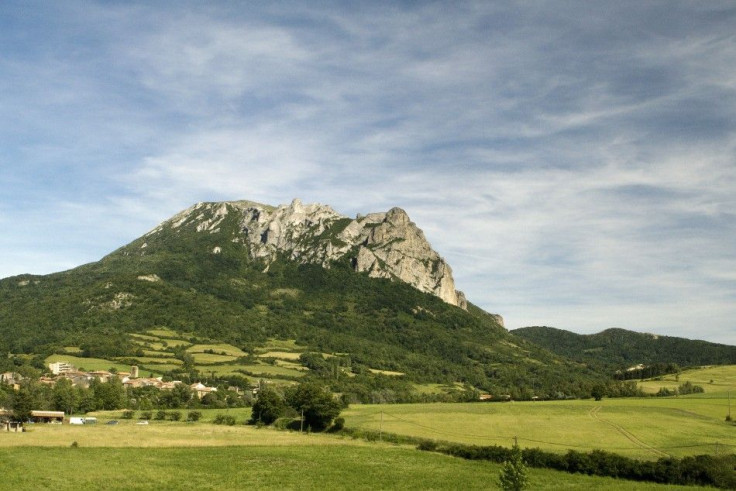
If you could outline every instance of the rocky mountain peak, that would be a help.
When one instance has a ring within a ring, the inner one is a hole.
[[[392,279],[407,283],[422,291],[433,294],[450,304],[466,308],[467,304],[464,295],[456,290],[450,266],[431,248],[422,231],[411,220],[403,209],[396,207],[387,212],[359,215],[354,219],[341,215],[329,206],[317,203],[305,204],[295,198],[290,204],[275,207],[248,201],[236,201],[220,203],[200,203],[177,215],[152,231],[149,235],[168,227],[195,227],[197,232],[218,233],[220,225],[229,214],[236,213],[239,226],[238,236],[229,239],[246,245],[251,257],[264,262],[267,266],[281,256],[303,263],[317,263],[328,269],[333,262],[347,258],[357,272],[365,272],[371,277]]]

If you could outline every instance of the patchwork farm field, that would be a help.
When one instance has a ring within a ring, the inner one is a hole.
[[[152,423],[146,427],[127,421],[114,426],[99,424],[95,426],[37,425],[28,433],[0,433],[0,457],[3,463],[3,486],[15,490],[55,489],[60,490],[112,489],[117,490],[218,489],[349,489],[495,489],[501,465],[479,461],[470,461],[396,445],[372,443],[345,437],[321,434],[303,434],[242,426],[225,427],[204,423]],[[640,490],[697,489],[693,487],[666,486],[529,468],[530,489],[571,489]]]
[[[142,350],[139,355],[110,360],[102,358],[88,358],[77,356],[81,350],[77,347],[64,347],[64,353],[53,354],[45,359],[45,363],[64,361],[87,370],[108,370],[112,368],[120,372],[129,372],[131,364],[136,364],[141,372],[157,376],[171,370],[181,368],[183,361],[175,357],[174,350],[182,350],[193,358],[194,367],[206,376],[212,374],[218,376],[237,375],[261,378],[276,385],[291,384],[296,379],[304,376],[308,369],[299,363],[299,356],[305,352],[305,348],[296,344],[293,340],[270,340],[263,346],[259,346],[250,354],[233,345],[222,343],[198,343],[192,342],[193,337],[164,328],[150,330],[144,334],[130,334],[132,342]],[[323,354],[328,357],[333,355]]]

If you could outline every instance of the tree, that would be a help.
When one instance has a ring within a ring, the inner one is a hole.
[[[591,395],[595,400],[596,401],[601,401],[604,395],[606,390],[605,386],[601,384],[594,385],[591,391]]]
[[[521,449],[516,443],[513,447],[509,460],[504,461],[502,469],[499,476],[499,485],[503,490],[512,491],[519,491],[527,487],[529,483],[525,465],[523,461]]]
[[[192,397],[192,391],[190,387],[185,384],[181,383],[175,385],[173,389],[166,391],[162,391],[158,394],[160,406],[172,409],[177,409],[186,407]]]
[[[21,387],[14,395],[12,399],[12,416],[17,421],[24,422],[30,419],[34,404],[34,399],[30,390],[25,387]]]
[[[289,389],[286,394],[286,400],[287,404],[303,415],[304,423],[314,431],[319,431],[323,430],[329,426],[333,419],[339,415],[342,408],[341,404],[333,398],[332,393],[325,387],[313,382],[308,382]]]
[[[110,410],[119,409],[125,406],[125,390],[123,384],[117,377],[113,377],[109,382],[102,382],[97,379],[93,380],[90,386],[90,391],[92,392],[94,400],[94,409],[99,410]]]
[[[280,395],[273,390],[268,388],[264,388],[259,392],[258,397],[252,408],[251,423],[261,422],[267,425],[271,424],[283,414],[285,409],[285,405],[283,400]]]
[[[78,394],[75,390],[70,380],[66,379],[62,379],[57,381],[52,391],[52,408],[59,411],[63,411],[67,414],[72,414],[78,406]]]

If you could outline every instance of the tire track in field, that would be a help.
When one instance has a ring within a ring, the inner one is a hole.
[[[615,429],[630,441],[641,448],[651,452],[661,457],[670,457],[670,455],[664,452],[641,441],[637,437],[621,426],[610,421],[602,419],[598,414],[602,410],[602,406],[595,406],[589,411],[589,415],[594,419],[599,422],[607,424]]]

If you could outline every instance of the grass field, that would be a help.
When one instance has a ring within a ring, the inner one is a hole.
[[[522,447],[538,447],[546,450],[564,452],[570,449],[585,451],[601,449],[640,459],[656,459],[667,455],[678,457],[689,455],[723,452],[736,452],[736,426],[726,423],[727,401],[721,398],[672,398],[620,399],[528,402],[448,404],[421,404],[366,406],[355,405],[343,412],[348,427],[352,427],[468,444],[510,446],[517,436]]]
[[[736,365],[722,365],[720,366],[711,366],[685,370],[677,375],[673,374],[660,377],[659,380],[655,379],[650,379],[637,383],[645,393],[656,393],[663,387],[672,390],[687,381],[702,387],[706,394],[717,393],[726,393],[730,390],[736,394]]]
[[[199,344],[193,345],[186,349],[186,351],[194,355],[208,351],[212,351],[219,355],[225,355],[235,357],[245,356],[247,354],[236,347],[229,344],[221,343],[216,344]]]
[[[145,489],[149,490],[184,489],[375,489],[493,489],[501,466],[492,463],[464,460],[402,446],[366,442],[338,436],[286,432],[242,426],[225,427],[202,423],[152,423],[147,426],[137,426],[133,420],[114,426],[37,425],[28,433],[0,433],[0,460],[3,464],[2,484],[5,489],[28,490]],[[696,488],[664,486],[534,469],[529,469],[530,489],[552,490],[565,489],[655,490]]]
[[[68,355],[54,354],[45,359],[46,364],[62,361],[70,363],[79,369],[83,368],[88,371],[94,371],[103,370],[107,371],[111,368],[114,368],[122,372],[128,372],[130,369],[130,365],[99,358],[87,358]]]
[[[295,361],[300,359],[301,353],[299,352],[272,351],[271,351],[267,351],[269,352],[262,353],[257,356],[260,358],[275,358],[285,360],[290,360]]]

